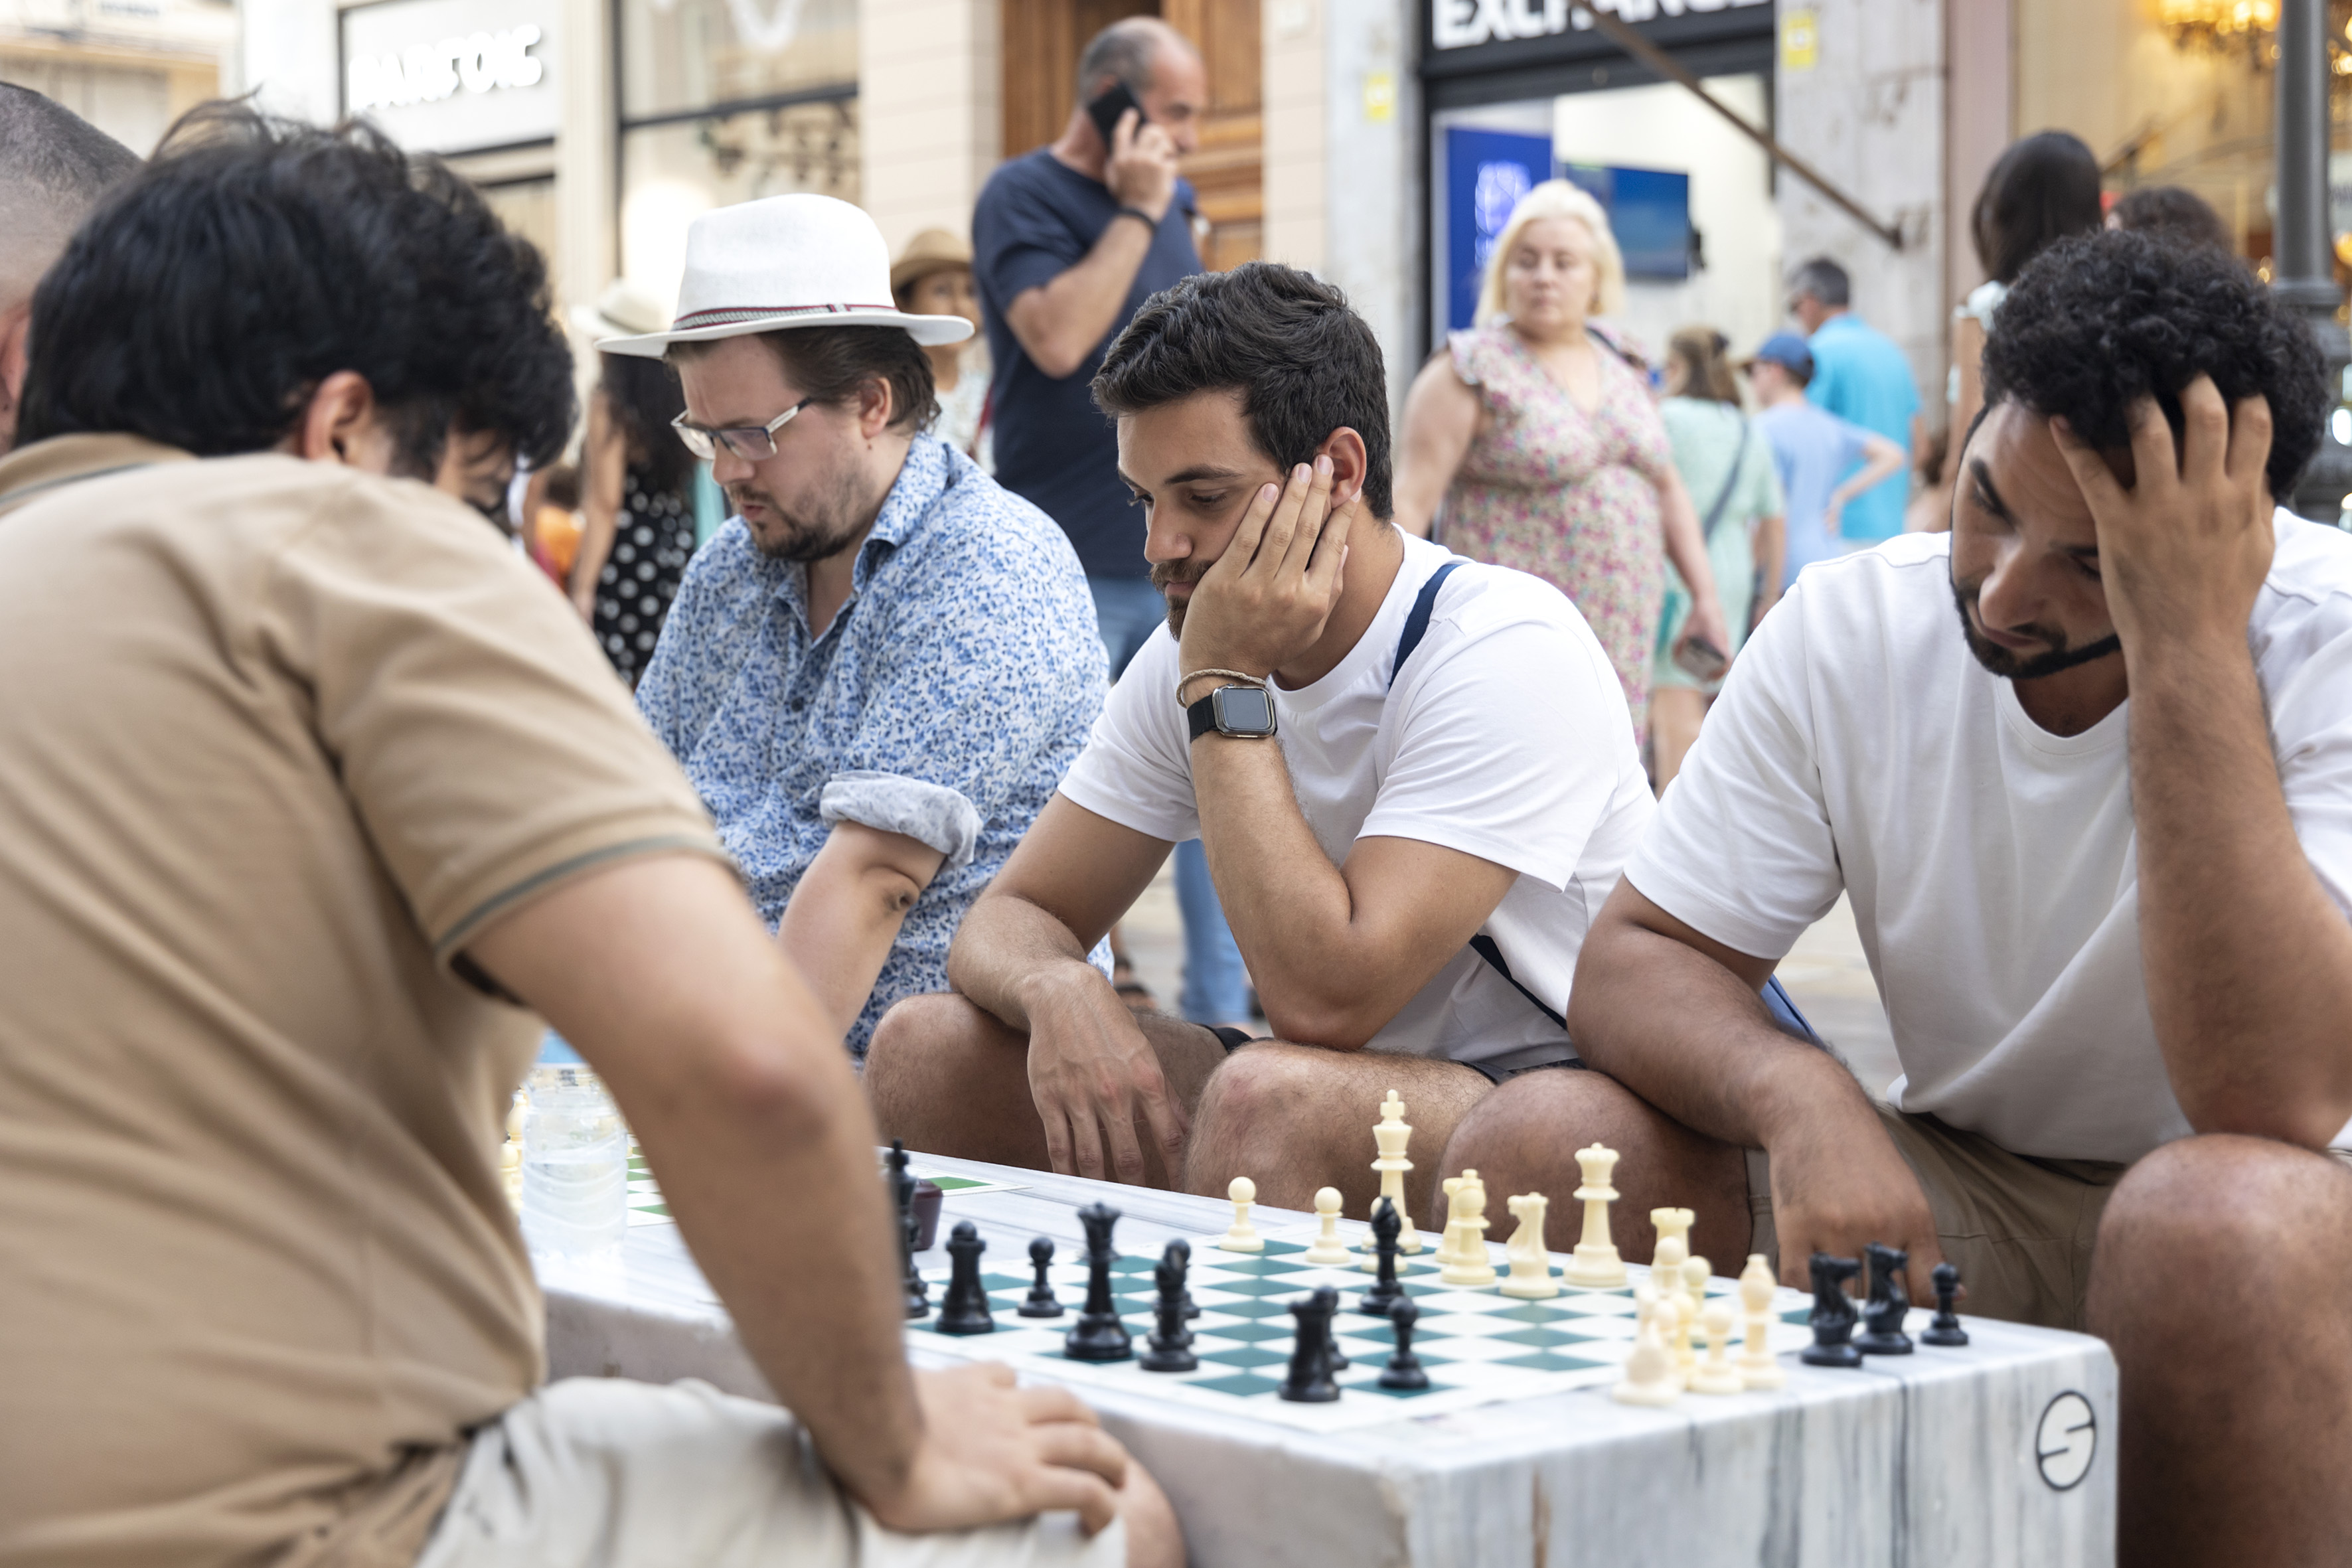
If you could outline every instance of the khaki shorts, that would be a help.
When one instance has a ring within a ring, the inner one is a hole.
[[[2128,1166],[2118,1163],[2030,1158],[2013,1153],[1976,1134],[1950,1128],[1931,1116],[1905,1114],[1883,1104],[1876,1106],[1882,1124],[1926,1192],[1945,1257],[1958,1268],[1970,1314],[2081,1331],[2093,1249],[2105,1204]],[[1748,1200],[1754,1227],[1751,1247],[1780,1268],[1769,1156],[1753,1149],[1747,1152]],[[1928,1281],[1915,1275],[1908,1282],[1914,1301],[1929,1300]]]
[[[1075,1513],[956,1533],[909,1537],[884,1529],[831,1482],[789,1413],[690,1381],[665,1386],[613,1379],[574,1378],[543,1387],[475,1435],[459,1482],[415,1568],[1114,1568],[1125,1561],[1125,1523],[1118,1521],[1089,1542],[1080,1535]]]

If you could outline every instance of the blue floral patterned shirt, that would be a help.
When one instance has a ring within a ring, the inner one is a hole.
[[[1035,506],[1001,489],[969,459],[928,434],[918,437],[855,563],[850,596],[823,637],[809,636],[804,567],[762,556],[740,518],[730,520],[693,559],[636,695],[646,720],[688,771],[772,929],[835,822],[847,819],[919,838],[948,858],[911,910],[846,1043],[861,1061],[880,1015],[903,996],[947,989],[946,956],[962,914],[1030,826],[1084,743],[1104,700],[1108,668],[1086,580],[1065,533]]]

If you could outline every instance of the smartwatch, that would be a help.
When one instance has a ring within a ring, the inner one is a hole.
[[[1268,739],[1276,733],[1276,722],[1269,693],[1262,687],[1231,684],[1216,688],[1187,709],[1191,739],[1195,741],[1210,732],[1251,739]]]

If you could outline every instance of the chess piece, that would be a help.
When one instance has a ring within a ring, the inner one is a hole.
[[[1672,1405],[1682,1392],[1680,1381],[1675,1374],[1672,1351],[1663,1335],[1663,1317],[1671,1310],[1654,1286],[1645,1282],[1635,1289],[1638,1311],[1633,1351],[1624,1365],[1624,1377],[1612,1389],[1612,1397],[1620,1403],[1653,1407]]]
[[[1417,1255],[1422,1249],[1421,1238],[1407,1215],[1402,1175],[1414,1167],[1405,1154],[1412,1128],[1403,1121],[1404,1108],[1395,1089],[1390,1089],[1381,1107],[1381,1121],[1372,1130],[1380,1154],[1370,1168],[1381,1175],[1380,1197],[1390,1199],[1402,1221],[1400,1249],[1405,1255]],[[1361,1246],[1363,1258],[1359,1268],[1369,1273],[1377,1268],[1376,1244],[1369,1231]]]
[[[1694,1369],[1687,1384],[1692,1392],[1703,1394],[1719,1395],[1741,1393],[1745,1385],[1741,1375],[1728,1352],[1735,1311],[1728,1300],[1719,1297],[1707,1303],[1700,1315],[1707,1348],[1704,1360]]]
[[[1965,1347],[1969,1342],[1968,1333],[1961,1328],[1953,1306],[1958,1282],[1958,1269],[1953,1264],[1938,1263],[1930,1273],[1937,1309],[1930,1326],[1919,1336],[1922,1342],[1937,1347]]]
[[[1229,1197],[1234,1207],[1234,1218],[1228,1230],[1217,1245],[1221,1250],[1245,1253],[1257,1253],[1263,1251],[1264,1242],[1255,1231],[1250,1218],[1250,1212],[1255,1202],[1255,1188],[1253,1181],[1245,1177],[1235,1177],[1229,1185]]]
[[[1331,1316],[1337,1303],[1336,1293],[1325,1289],[1302,1300],[1289,1303],[1287,1309],[1295,1321],[1294,1347],[1285,1379],[1277,1393],[1285,1402],[1327,1403],[1338,1400],[1340,1391],[1331,1376]]]
[[[1381,1388],[1401,1391],[1421,1390],[1430,1387],[1430,1381],[1421,1361],[1411,1348],[1419,1309],[1409,1298],[1399,1298],[1391,1314],[1395,1350],[1377,1382]]]
[[[1034,1274],[1034,1283],[1017,1310],[1018,1315],[1026,1318],[1048,1319],[1063,1316],[1064,1310],[1050,1285],[1048,1274],[1055,1254],[1055,1245],[1051,1239],[1040,1237],[1029,1243],[1028,1252]]]
[[[1809,1319],[1815,1342],[1801,1351],[1801,1359],[1809,1365],[1851,1369],[1862,1365],[1862,1354],[1850,1342],[1858,1315],[1843,1287],[1860,1272],[1861,1263],[1856,1259],[1815,1253],[1809,1262],[1815,1301]]]
[[[957,1222],[946,1245],[952,1262],[952,1270],[935,1328],[941,1333],[959,1336],[993,1332],[994,1326],[980,1269],[980,1259],[986,1244],[980,1239],[972,1221]]]
[[[905,1315],[909,1320],[920,1320],[930,1311],[927,1287],[914,1261],[918,1220],[913,1208],[917,1182],[908,1170],[908,1160],[902,1140],[893,1140],[889,1152],[884,1158],[898,1219],[902,1271],[902,1289]]]
[[[1352,1363],[1339,1346],[1337,1326],[1339,1305],[1339,1293],[1336,1287],[1318,1286],[1312,1294],[1319,1300],[1328,1295],[1332,1330],[1326,1339],[1325,1360],[1327,1369],[1334,1373],[1348,1370]]]
[[[1909,1305],[1902,1277],[1907,1264],[1907,1252],[1874,1242],[1864,1246],[1868,1274],[1868,1305],[1864,1314],[1865,1331],[1854,1340],[1855,1346],[1865,1354],[1912,1354],[1915,1346],[1904,1329]]]
[[[1447,1228],[1454,1260],[1440,1269],[1441,1283],[1458,1288],[1476,1288],[1493,1284],[1497,1277],[1487,1255],[1484,1235],[1489,1225],[1484,1215],[1486,1192],[1474,1169],[1465,1168],[1453,1192]]]
[[[1507,1245],[1510,1274],[1500,1285],[1500,1294],[1520,1300],[1546,1300],[1559,1295],[1560,1288],[1552,1277],[1544,1243],[1548,1199],[1540,1194],[1507,1196],[1507,1208],[1518,1224]]]
[[[1658,1236],[1651,1266],[1651,1282],[1662,1298],[1680,1291],[1682,1266],[1690,1256],[1686,1234],[1695,1217],[1692,1210],[1676,1208],[1652,1209],[1650,1217]]]
[[[1447,1202],[1447,1220],[1442,1230],[1433,1258],[1442,1268],[1459,1262],[1455,1248],[1458,1233],[1452,1221],[1456,1197],[1466,1177],[1458,1175],[1444,1179],[1441,1184],[1441,1190]]]
[[[1402,1222],[1398,1206],[1384,1197],[1376,1201],[1370,1228],[1375,1243],[1376,1282],[1365,1294],[1359,1308],[1361,1312],[1375,1316],[1392,1316],[1395,1306],[1408,1298],[1396,1275],[1398,1239]]]
[[[1160,1373],[1195,1371],[1199,1360],[1190,1348],[1194,1336],[1185,1326],[1184,1311],[1189,1250],[1180,1253],[1177,1244],[1171,1243],[1154,1270],[1157,1291],[1155,1330],[1148,1341],[1148,1349],[1137,1361],[1142,1370]]]
[[[1320,1224],[1318,1236],[1303,1255],[1303,1261],[1310,1265],[1325,1267],[1344,1267],[1354,1260],[1339,1232],[1338,1226],[1343,1201],[1339,1188],[1327,1186],[1318,1190],[1314,1201]]]
[[[1622,1288],[1628,1277],[1622,1261],[1611,1237],[1609,1205],[1620,1195],[1611,1184],[1619,1154],[1598,1142],[1575,1153],[1584,1180],[1572,1195],[1585,1205],[1581,1237],[1561,1278],[1567,1285],[1591,1289]]]
[[[1110,1284],[1111,1267],[1117,1257],[1110,1240],[1120,1212],[1098,1202],[1077,1211],[1087,1237],[1088,1278],[1085,1308],[1066,1338],[1064,1353],[1070,1359],[1095,1363],[1128,1360],[1132,1354],[1130,1336],[1116,1309]]]
[[[1706,1301],[1706,1287],[1712,1268],[1704,1258],[1686,1258],[1677,1273],[1675,1294],[1675,1312],[1673,1339],[1677,1372],[1686,1384],[1696,1363],[1696,1334]]]
[[[1175,1252],[1185,1266],[1188,1279],[1191,1251],[1190,1243],[1182,1237],[1179,1237],[1169,1243],[1169,1250]],[[1183,1314],[1188,1321],[1200,1318],[1202,1310],[1191,1296],[1188,1283],[1182,1293]]]
[[[1786,1384],[1786,1372],[1769,1351],[1770,1312],[1777,1284],[1763,1254],[1752,1254],[1739,1278],[1739,1293],[1744,1310],[1743,1349],[1738,1366],[1745,1387],[1753,1390],[1779,1389]]]

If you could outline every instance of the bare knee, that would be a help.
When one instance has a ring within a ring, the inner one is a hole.
[[[1288,1143],[1313,1136],[1312,1124],[1297,1113],[1317,1090],[1322,1052],[1311,1047],[1267,1043],[1233,1052],[1207,1077],[1195,1114],[1195,1137],[1246,1145],[1257,1145],[1270,1137]]]
[[[893,1005],[877,1024],[870,1043],[863,1075],[865,1087],[884,1136],[913,1136],[931,1106],[974,1078],[1018,1067],[1024,1058],[1006,1050],[1018,1038],[998,1020],[956,993],[940,993],[910,996]]]

